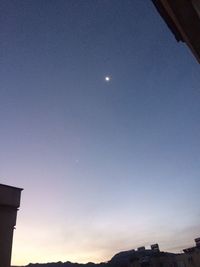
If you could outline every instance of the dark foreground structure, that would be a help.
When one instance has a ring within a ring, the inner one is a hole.
[[[200,64],[200,0],[152,0],[159,13],[166,23],[174,35],[177,41],[181,41],[186,43]]]
[[[121,252],[117,254],[111,259],[112,267],[200,267],[200,238],[195,239],[196,246],[183,250],[184,253],[174,253],[164,252],[160,251],[158,244],[151,245],[151,249],[146,249],[145,247],[141,247],[136,250]]]
[[[0,185],[0,267],[10,267],[12,249],[13,231],[16,224],[17,212],[20,205],[20,201],[21,193],[22,189],[5,185],[1,184]]]

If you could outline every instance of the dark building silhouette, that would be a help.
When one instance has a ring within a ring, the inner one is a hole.
[[[115,255],[108,263],[105,267],[200,267],[200,237],[195,239],[196,246],[189,248],[183,250],[184,253],[173,253],[160,251],[158,243],[151,245],[151,249],[147,249],[144,247],[140,247],[136,250],[123,251]]]
[[[200,64],[200,0],[152,0],[159,13],[166,23],[174,35],[177,41],[185,42],[192,52]]]
[[[21,193],[22,189],[14,187],[1,184],[0,185],[0,267],[10,267],[12,249],[13,231],[16,224],[17,212],[20,205],[20,201]]]

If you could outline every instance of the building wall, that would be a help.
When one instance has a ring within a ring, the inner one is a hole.
[[[186,267],[200,267],[200,248],[195,247],[192,249],[194,250],[189,253],[184,253],[177,256],[177,261],[183,261],[185,265],[183,266]]]
[[[130,264],[130,267],[200,267],[200,248],[194,247],[194,251],[190,253],[173,254],[165,253],[158,253],[149,257],[137,258]]]
[[[5,267],[10,266],[10,263],[12,248],[13,231],[15,224],[16,220],[17,210],[14,210],[8,207],[0,207],[0,218],[1,216],[0,225],[0,267]]]
[[[175,253],[174,255],[159,253],[158,254],[151,257],[149,259],[144,257],[143,259],[139,259],[133,262],[132,261],[131,267],[185,267],[183,262],[184,261],[180,259],[179,264],[178,266],[176,257]]]
[[[10,267],[12,249],[13,231],[16,224],[17,211],[20,204],[21,189],[3,185],[0,184],[0,267]]]

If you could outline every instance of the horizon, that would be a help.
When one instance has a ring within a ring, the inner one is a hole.
[[[138,247],[140,248],[133,249],[117,252],[108,260],[107,261],[97,262],[96,263],[94,262],[89,261],[84,263],[80,262],[72,262],[67,260],[65,261],[49,262],[43,262],[31,263],[31,262],[28,264],[50,264],[55,263],[55,264],[59,262],[59,263],[66,264],[64,263],[75,264],[85,265],[92,264],[97,265],[102,264],[106,264],[113,261],[112,260],[112,259],[120,254],[128,252],[138,253],[139,249],[144,248],[145,251],[152,251],[152,250],[151,246],[147,248],[143,246],[144,247]],[[159,253],[171,253],[177,255],[184,254],[184,252],[174,252],[163,251],[159,249]],[[152,244],[154,245],[158,245],[159,248],[159,244]],[[196,245],[191,246],[194,247],[196,247]],[[14,267],[16,266],[11,265]],[[19,267],[21,267],[20,265]]]
[[[23,188],[21,203],[14,238],[12,256],[12,265],[25,265],[31,262],[63,261],[68,260],[74,262],[99,262],[107,260],[117,252],[158,243],[162,251],[179,252],[184,248],[193,246],[193,240],[200,234],[200,213],[198,205],[200,182],[199,176],[200,166],[200,87],[199,65],[188,48],[184,43],[178,43],[158,13],[151,1],[131,0],[51,0],[25,1],[2,0],[0,6],[2,11],[1,26],[1,72],[0,106],[1,136],[0,171],[1,183]]]

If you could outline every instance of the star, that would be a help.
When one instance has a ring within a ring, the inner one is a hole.
[[[110,82],[111,78],[110,76],[105,76],[105,80],[106,82]]]

